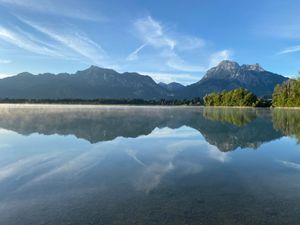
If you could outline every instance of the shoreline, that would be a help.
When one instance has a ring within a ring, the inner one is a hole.
[[[299,107],[271,107],[271,109],[294,109],[299,110],[300,109],[300,105]]]
[[[3,107],[30,107],[34,108],[35,107],[45,107],[49,108],[53,107],[58,108],[84,108],[82,107],[89,108],[116,108],[124,107],[141,108],[149,107],[154,108],[204,108],[205,106],[198,105],[200,106],[195,105],[191,106],[187,105],[146,105],[118,104],[63,104],[53,103],[55,104],[43,103],[0,103],[0,108]]]
[[[52,108],[50,107],[59,108],[81,108],[85,107],[86,108],[119,108],[123,107],[142,108],[204,108],[213,109],[222,108],[243,109],[268,109],[272,110],[281,109],[289,109],[300,110],[300,107],[262,107],[240,106],[215,106],[193,105],[148,105],[120,104],[78,104],[52,103],[0,103],[0,107],[30,107],[32,108],[37,107],[41,107]]]

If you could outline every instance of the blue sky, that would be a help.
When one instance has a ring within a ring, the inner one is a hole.
[[[157,81],[171,82],[178,81],[187,84],[200,80],[207,69],[224,59],[232,59],[241,64],[248,64],[259,63],[266,69],[287,76],[295,76],[300,69],[300,1],[294,0],[254,0],[250,1],[232,0],[166,0],[162,1],[112,0],[106,1],[82,0],[0,0],[0,76],[4,77],[26,71],[34,73],[53,72],[75,72],[93,65],[112,68],[120,72],[134,71],[150,75]]]

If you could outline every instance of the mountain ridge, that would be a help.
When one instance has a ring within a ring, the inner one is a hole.
[[[0,80],[0,98],[53,99],[75,99],[73,98],[82,99],[111,98],[126,98],[133,99],[138,98],[147,99],[157,99],[164,98],[170,94],[167,91],[161,87],[149,76],[126,72],[124,73],[119,73],[114,70],[92,66],[87,69],[78,71],[72,74],[64,73],[55,74],[45,73],[36,75],[26,72],[21,73],[15,76],[4,78]]]

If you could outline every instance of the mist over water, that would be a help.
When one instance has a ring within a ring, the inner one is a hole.
[[[209,224],[229,224],[297,224],[300,220],[300,145],[300,111],[293,110],[181,107],[131,107],[115,106],[111,107],[49,106],[0,106],[0,225],[69,224],[83,225],[90,224]]]

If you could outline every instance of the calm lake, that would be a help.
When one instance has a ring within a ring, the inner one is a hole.
[[[1,105],[0,110],[0,225],[90,225],[94,224],[105,225],[156,225],[160,224],[175,225],[300,225],[300,110],[219,108],[182,107],[62,106],[23,106]]]

